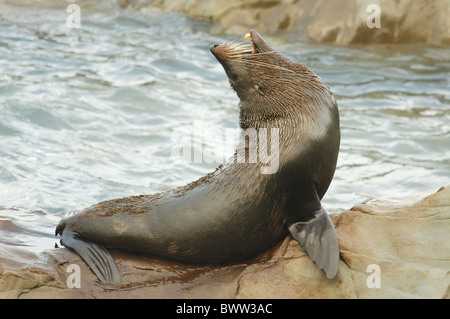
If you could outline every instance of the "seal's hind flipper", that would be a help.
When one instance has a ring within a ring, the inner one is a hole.
[[[101,282],[108,283],[119,284],[121,280],[120,272],[114,260],[107,250],[102,245],[86,241],[75,234],[66,228],[62,233],[61,243],[66,247],[75,251],[85,261]]]
[[[308,254],[312,260],[316,263],[319,269],[323,269],[328,279],[331,279],[335,277],[337,273],[339,264],[339,249],[335,229],[326,211],[321,207],[316,213],[314,218],[306,222],[300,222],[292,223],[288,228],[292,236],[298,241]]]

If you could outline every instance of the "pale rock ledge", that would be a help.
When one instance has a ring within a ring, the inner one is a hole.
[[[53,248],[60,242],[54,235],[54,229],[60,217],[40,211],[27,211],[16,209],[0,209],[0,298],[325,298],[450,298],[450,185],[435,192],[421,196],[372,199],[349,210],[332,216],[338,235],[341,258],[339,273],[335,279],[329,281],[315,266],[299,245],[289,237],[273,249],[246,263],[224,266],[194,266],[114,251],[112,253],[122,273],[122,282],[119,286],[101,284],[78,255],[63,247]],[[68,279],[72,272],[66,272],[71,264],[80,266],[80,288],[68,288]]]
[[[228,0],[117,0],[120,6],[139,9],[150,6],[166,11],[172,11],[181,12],[191,18],[211,22],[212,26],[210,32],[218,34],[231,34],[236,36],[247,32],[251,28],[262,34],[268,35],[276,33],[288,32],[294,37],[305,37],[312,41],[332,43],[339,45],[384,43],[424,43],[434,45],[450,45],[450,0],[403,0],[399,1],[385,0]],[[379,21],[379,25],[373,27],[372,23]]]

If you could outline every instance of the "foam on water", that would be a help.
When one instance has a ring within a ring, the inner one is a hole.
[[[223,141],[223,136],[208,134],[238,127],[238,98],[230,89],[224,71],[207,49],[211,44],[234,40],[230,38],[209,35],[209,24],[192,21],[177,14],[160,12],[153,8],[137,11],[120,9],[110,1],[88,2],[82,5],[80,30],[66,27],[66,2],[47,1],[43,6],[30,1],[19,6],[3,3],[0,12],[0,207],[19,207],[30,210],[41,209],[52,213],[83,208],[102,200],[118,197],[163,191],[192,181],[213,170],[220,163],[186,162],[172,156],[174,134],[189,134],[193,132],[195,121],[201,121],[205,134],[200,142],[193,143],[194,151],[210,150]],[[417,46],[383,46],[342,48],[325,45],[310,44],[286,37],[266,37],[272,45],[294,60],[306,64],[319,73],[336,95],[341,115],[342,141],[337,171],[323,204],[329,212],[347,209],[369,197],[413,194],[436,189],[450,182],[450,65],[448,48]],[[229,156],[224,148],[220,158]]]

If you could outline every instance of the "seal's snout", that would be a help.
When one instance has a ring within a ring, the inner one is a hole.
[[[210,50],[211,52],[216,58],[220,63],[224,63],[224,61],[228,60],[229,52],[228,53],[229,49],[226,45],[220,45],[214,44],[210,46]]]
[[[216,58],[217,56],[217,51],[220,50],[216,48],[220,46],[221,45],[215,44],[214,44],[210,46],[210,51]]]
[[[214,44],[210,46],[210,52],[215,56],[217,56],[217,50],[216,48],[220,45],[216,44]]]

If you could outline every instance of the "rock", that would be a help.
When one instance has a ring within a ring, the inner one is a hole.
[[[450,45],[450,0],[404,0],[400,1],[388,0],[349,0],[343,1],[339,0],[197,0],[154,0],[153,6],[168,11],[179,11],[192,18],[213,22],[212,32],[237,35],[246,33],[251,27],[261,33],[268,34],[282,31],[288,31],[297,36],[301,34],[316,42],[329,42],[341,45],[345,45],[353,43],[424,43],[442,45]],[[368,28],[367,19],[374,13],[373,9],[367,7],[372,4],[378,5],[380,12],[380,28]],[[128,5],[140,7],[132,1],[124,1]],[[141,1],[136,2],[142,6]]]
[[[450,185],[430,194],[413,197],[372,199],[345,212],[331,215],[337,229],[341,258],[339,273],[333,280],[327,280],[324,274],[318,270],[298,244],[289,237],[271,250],[247,262],[225,266],[201,266],[189,265],[115,251],[111,253],[121,270],[123,279],[120,285],[102,285],[78,255],[65,248],[54,248],[59,241],[53,236],[55,227],[60,217],[40,211],[26,211],[18,209],[4,209],[0,211],[0,298],[327,298],[450,298]],[[77,288],[76,274],[80,274],[79,288]]]

